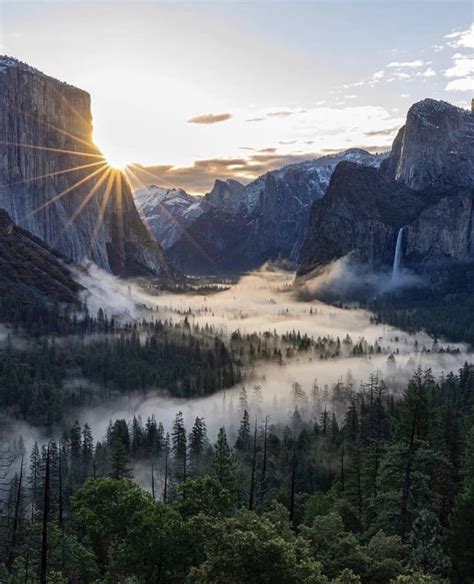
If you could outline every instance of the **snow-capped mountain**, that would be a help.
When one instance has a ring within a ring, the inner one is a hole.
[[[162,247],[166,249],[175,243],[183,233],[183,229],[192,223],[202,212],[200,200],[181,189],[168,189],[155,185],[151,185],[144,188],[138,189],[133,194],[140,215]]]
[[[260,265],[268,260],[283,259],[296,260],[305,234],[309,215],[312,204],[324,195],[335,167],[343,160],[367,166],[378,167],[386,155],[373,155],[362,149],[351,149],[344,152],[286,166],[263,175],[244,187],[235,181],[217,181],[212,191],[199,202],[201,212],[194,221],[187,223],[191,238],[181,236],[169,250],[169,256],[183,271],[208,273],[246,270]],[[212,244],[219,240],[219,250]],[[233,232],[231,237],[228,232],[231,227]],[[200,255],[202,249],[209,251]]]

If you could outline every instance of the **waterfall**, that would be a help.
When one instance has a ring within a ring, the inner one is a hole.
[[[398,232],[395,251],[393,266],[392,275],[392,282],[398,282],[400,274],[401,259],[402,255],[402,251],[403,235],[405,227],[401,227]]]

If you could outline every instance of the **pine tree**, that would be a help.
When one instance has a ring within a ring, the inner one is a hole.
[[[182,481],[185,481],[187,477],[187,459],[188,455],[187,450],[187,440],[185,424],[182,412],[178,412],[175,419],[171,436],[172,450],[175,467],[175,474],[178,479]]]
[[[93,474],[94,455],[94,442],[92,432],[90,428],[87,423],[84,426],[82,436],[82,451],[81,455],[82,461],[82,479],[83,481],[87,478]]]
[[[203,456],[208,443],[206,424],[205,423],[204,418],[196,417],[193,427],[189,436],[189,456],[191,469],[194,475],[199,475],[201,471]]]
[[[235,444],[235,448],[240,451],[247,451],[250,446],[250,426],[249,415],[247,410],[243,410],[243,415],[241,420],[237,439]]]
[[[219,481],[223,487],[232,488],[234,476],[234,466],[232,452],[227,440],[227,436],[224,428],[222,426],[219,430],[217,440],[214,447],[213,466],[214,471]]]

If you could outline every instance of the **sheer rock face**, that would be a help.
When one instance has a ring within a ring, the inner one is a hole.
[[[300,256],[299,275],[320,270],[329,263],[350,253],[358,260],[373,267],[392,266],[398,232],[401,227],[405,227],[403,242],[403,264],[436,280],[438,267],[444,267],[453,262],[474,261],[473,205],[474,193],[474,136],[472,129],[474,115],[444,103],[425,100],[414,105],[409,112],[406,125],[396,137],[389,157],[378,170],[341,163],[335,171],[325,197],[313,205],[307,234]]]
[[[387,176],[412,188],[419,191],[441,186],[458,186],[465,187],[474,186],[474,115],[470,112],[441,101],[426,99],[413,105],[408,112],[406,124],[400,131],[394,143],[387,169]]]
[[[207,208],[214,207],[219,208],[229,213],[246,214],[248,210],[246,207],[245,194],[245,189],[244,185],[237,181],[232,179],[224,180],[216,180],[212,190],[205,196],[205,203]]]
[[[2,132],[0,146],[0,207],[7,211],[15,223],[29,231],[69,258],[80,262],[90,259],[106,270],[122,276],[141,275],[154,275],[167,276],[169,272],[161,249],[148,232],[137,212],[128,183],[120,173],[111,171],[92,139],[92,122],[89,94],[45,75],[13,59],[0,58],[0,125]]]

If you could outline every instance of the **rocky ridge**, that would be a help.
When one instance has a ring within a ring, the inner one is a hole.
[[[187,224],[186,232],[169,248],[168,253],[171,261],[182,270],[189,273],[201,273],[205,274],[239,272],[258,267],[269,260],[296,260],[303,240],[312,203],[324,195],[331,176],[339,162],[350,159],[355,164],[365,164],[376,167],[384,160],[385,155],[373,155],[361,149],[352,149],[341,153],[287,166],[267,173],[244,187],[235,181],[217,181],[212,191],[199,202],[201,213]],[[216,243],[214,252],[212,242]]]
[[[454,262],[470,262],[474,260],[473,206],[474,188],[474,114],[443,102],[423,99],[409,110],[406,124],[397,135],[389,157],[376,169],[341,163],[332,177],[325,197],[313,205],[306,237],[300,255],[299,276],[317,272],[333,261],[348,254],[358,261],[371,267],[392,266],[399,229],[403,228],[403,264],[435,282],[443,277],[444,269]]]

